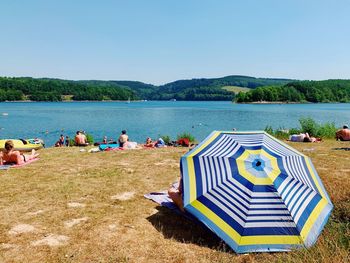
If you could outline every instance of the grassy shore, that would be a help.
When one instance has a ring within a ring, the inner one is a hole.
[[[285,253],[261,253],[245,255],[237,255],[211,232],[142,197],[145,193],[166,189],[179,175],[179,157],[186,152],[187,148],[175,148],[94,153],[80,152],[78,148],[54,148],[41,150],[41,160],[24,167],[0,172],[0,262],[260,262],[349,262],[350,218],[350,152],[340,148],[350,147],[350,142],[325,141],[317,144],[295,143],[293,146],[312,158],[314,164],[335,206],[333,213],[316,245],[310,249]]]

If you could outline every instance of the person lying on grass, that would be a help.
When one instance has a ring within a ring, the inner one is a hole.
[[[9,164],[22,164],[29,161],[30,160],[34,159],[40,155],[33,149],[30,155],[26,155],[19,152],[20,151],[12,150],[14,149],[14,145],[12,140],[7,140],[5,143],[5,150],[2,152],[0,152],[0,165]]]
[[[321,138],[316,138],[312,136],[311,136],[307,133],[302,133],[298,134],[294,134],[290,136],[289,140],[293,142],[320,142],[321,140]]]

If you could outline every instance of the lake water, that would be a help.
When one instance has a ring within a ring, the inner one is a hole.
[[[212,130],[231,130],[235,128],[239,130],[263,130],[268,124],[275,128],[284,128],[299,127],[299,117],[311,117],[320,122],[334,122],[338,127],[346,123],[350,123],[350,104],[285,104],[281,105],[275,104],[262,105],[244,104],[234,104],[230,102],[212,102],[148,101],[146,102],[67,102],[55,103],[45,102],[31,103],[27,102],[19,103],[0,103],[0,138],[33,138],[38,137],[44,139],[47,146],[52,146],[58,138],[61,133],[73,137],[77,130],[84,130],[94,136],[95,141],[101,141],[104,136],[115,139],[119,136],[121,129],[127,129],[131,141],[144,142],[148,135],[154,139],[161,135],[169,135],[172,139],[176,139],[176,135],[182,132],[189,132],[195,136],[197,140],[203,140]]]

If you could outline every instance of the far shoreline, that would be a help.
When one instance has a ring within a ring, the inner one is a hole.
[[[265,101],[243,102],[226,101],[220,100],[179,100],[175,101],[169,100],[134,100],[130,101],[126,100],[103,100],[99,101],[95,100],[73,100],[51,101],[43,101],[23,100],[18,100],[14,101],[0,101],[0,105],[2,103],[62,103],[87,102],[85,103],[92,102],[100,103],[107,102],[117,102],[124,103],[128,104],[138,102],[168,102],[222,102],[231,102],[232,104],[249,105],[267,105],[276,104],[280,105],[293,104],[346,104],[350,103],[350,102],[310,102],[306,101],[300,102],[294,102],[272,101]]]

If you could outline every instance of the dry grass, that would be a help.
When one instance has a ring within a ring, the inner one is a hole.
[[[318,144],[294,144],[295,147],[311,157],[335,206],[334,213],[317,243],[312,249],[285,253],[237,255],[209,231],[143,198],[143,194],[167,188],[170,183],[176,180],[179,174],[179,158],[187,149],[176,148],[95,153],[79,152],[79,148],[66,148],[46,149],[41,151],[41,160],[25,167],[0,172],[0,262],[344,262],[349,261],[350,217],[350,151],[332,149],[350,146],[348,143],[326,141]]]

